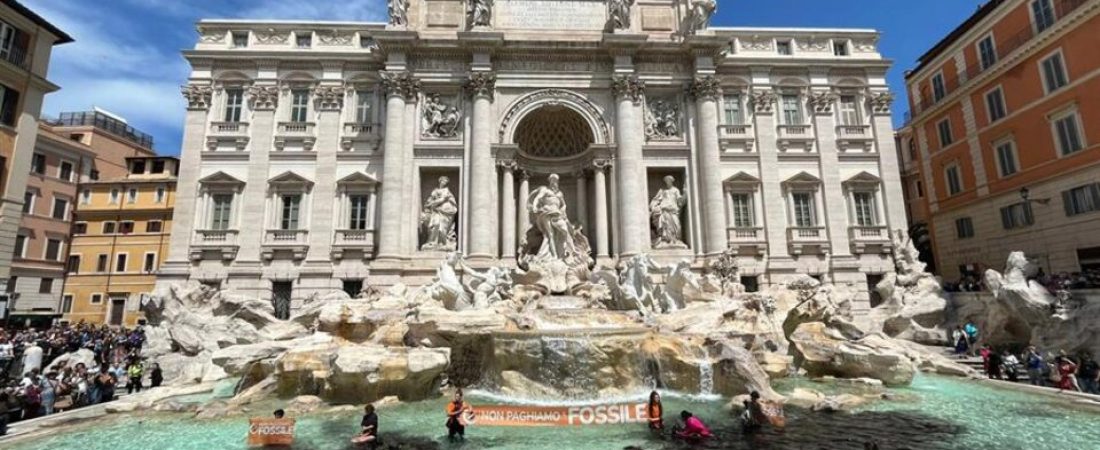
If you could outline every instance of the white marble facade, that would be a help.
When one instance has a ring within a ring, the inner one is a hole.
[[[267,296],[288,291],[294,299],[351,285],[422,284],[429,281],[447,245],[426,245],[425,204],[444,176],[455,199],[454,244],[475,267],[516,263],[517,249],[530,225],[526,198],[556,173],[572,220],[582,227],[597,264],[609,265],[642,252],[668,262],[690,258],[697,268],[729,247],[738,252],[743,275],[765,286],[805,273],[865,290],[869,278],[891,271],[889,230],[906,227],[885,76],[890,63],[878,53],[875,30],[691,28],[705,18],[708,1],[654,0],[628,6],[629,20],[610,20],[608,4],[599,0],[499,0],[473,24],[460,0],[410,0],[392,23],[201,21],[198,46],[184,53],[193,69],[184,93],[188,103],[171,257],[162,272],[163,283],[192,279]],[[670,178],[684,199],[679,222],[682,245],[654,245],[659,235],[649,206]]]

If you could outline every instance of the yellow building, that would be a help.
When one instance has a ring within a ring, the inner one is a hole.
[[[67,274],[62,301],[63,321],[132,326],[141,320],[139,309],[141,298],[154,289],[156,274],[168,251],[178,169],[178,159],[173,157],[132,157],[126,159],[129,175],[119,179],[82,183],[76,204],[71,250],[67,262]]]

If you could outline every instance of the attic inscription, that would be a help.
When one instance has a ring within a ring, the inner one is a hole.
[[[607,21],[607,9],[604,0],[498,0],[496,4],[498,17],[496,27],[503,29],[533,29],[578,30],[598,31],[604,29]]]

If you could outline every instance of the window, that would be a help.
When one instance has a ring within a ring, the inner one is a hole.
[[[31,171],[36,174],[44,175],[46,171],[46,156],[43,154],[34,153],[32,158],[32,162]]]
[[[372,95],[371,91],[361,90],[356,92],[356,123],[361,124],[367,124],[372,122],[371,114],[372,108]]]
[[[778,54],[783,55],[792,55],[792,48],[791,41],[787,40],[780,40],[776,42]]]
[[[842,95],[840,98],[840,117],[842,125],[853,126],[862,125],[862,119],[860,113],[858,101],[858,97],[854,95]]]
[[[127,263],[128,255],[124,253],[119,253],[121,254],[116,255],[116,261],[115,272],[126,272],[127,268]]]
[[[105,234],[114,234],[116,231],[116,223],[114,222],[104,222],[102,226],[102,233]]]
[[[945,119],[937,124],[941,149],[947,147],[953,143],[953,138],[950,120],[949,119]]]
[[[62,161],[59,166],[58,178],[65,181],[72,181],[73,167],[73,163],[66,161]]]
[[[145,253],[143,263],[143,273],[151,273],[156,271],[156,253]]]
[[[1045,91],[1049,93],[1053,92],[1067,85],[1068,81],[1067,73],[1061,51],[1059,51],[1049,56],[1041,61],[1041,70]]]
[[[117,188],[112,188],[110,192],[110,202],[111,204],[115,204],[119,202],[120,192],[121,191]]]
[[[120,221],[118,228],[120,234],[129,234],[134,232],[134,221]]]
[[[18,109],[20,94],[19,92],[4,85],[0,84],[0,123],[9,126],[14,126],[18,117],[19,112]]]
[[[281,202],[280,230],[295,230],[299,229],[299,215],[302,196],[297,193],[292,195],[281,195]]]
[[[51,217],[55,219],[64,220],[67,218],[67,215],[69,203],[67,200],[55,198],[53,203],[53,207]]]
[[[61,312],[64,314],[68,314],[72,312],[73,302],[73,294],[66,294],[62,296],[62,301]]]
[[[998,166],[999,173],[1002,178],[1014,174],[1018,171],[1017,162],[1017,158],[1014,141],[1009,140],[994,145]]]
[[[949,196],[953,196],[962,192],[963,188],[961,176],[959,168],[957,165],[951,165],[945,169],[945,174],[947,189]]]
[[[975,233],[974,234],[973,222],[970,217],[957,218],[955,222],[957,238],[960,239],[966,239],[974,237]]]
[[[788,94],[782,96],[783,125],[803,125],[802,111],[801,107],[800,96]]]
[[[225,89],[226,97],[224,122],[239,123],[241,120],[243,105],[243,89],[239,88]]]
[[[1003,227],[1007,230],[1032,225],[1034,220],[1029,202],[1020,202],[1001,208],[1001,214]]]
[[[833,47],[835,57],[836,56],[849,56],[849,50],[848,45],[846,41],[842,41],[840,42],[834,42]]]
[[[248,46],[249,40],[249,31],[235,31],[231,33],[232,35],[232,48],[244,48]]]
[[[50,278],[43,278],[40,280],[39,293],[42,294],[48,294],[52,293],[54,279]]]
[[[88,226],[87,222],[78,222],[74,224],[72,229],[74,234],[82,235],[87,234]]]
[[[85,205],[86,205],[90,204],[91,200],[91,196],[92,194],[90,190],[88,189],[84,189],[81,193],[81,203]]]
[[[292,91],[291,122],[301,123],[307,121],[308,106],[309,94],[308,90],[299,89]]]
[[[22,209],[23,214],[33,214],[34,206],[34,202],[36,197],[36,193],[28,191],[29,192],[25,192],[24,199],[24,203]]]
[[[1060,154],[1064,156],[1080,151],[1084,148],[1084,141],[1081,133],[1081,129],[1078,115],[1076,109],[1071,111],[1059,114],[1053,117],[1054,138]]]
[[[17,235],[15,239],[13,254],[17,257],[21,258],[25,258],[26,242],[27,236],[23,235]]]
[[[212,196],[212,209],[210,226],[212,230],[228,230],[230,226],[231,209],[233,201],[233,194],[217,194]]]
[[[145,173],[146,164],[144,160],[132,160],[131,163],[131,174],[140,175]]]
[[[1095,183],[1093,184],[1078,187],[1062,192],[1063,199],[1065,210],[1067,216],[1074,216],[1100,210],[1100,184]]]
[[[1031,11],[1035,25],[1036,32],[1042,32],[1054,25],[1055,20],[1054,9],[1051,0],[1032,0],[1031,5]]]
[[[992,35],[989,35],[982,39],[978,44],[978,51],[982,70],[987,69],[997,62],[997,56],[995,46]]]
[[[310,48],[312,43],[312,32],[295,32],[295,40],[297,48]]]
[[[1007,115],[1007,111],[1002,88],[997,86],[997,88],[989,92],[985,96],[988,116],[991,123],[1002,119]]]
[[[90,297],[90,303],[95,304],[101,304],[103,298],[102,294],[92,294]]]
[[[146,233],[158,233],[162,231],[163,226],[161,221],[148,221],[146,224]]]
[[[728,125],[740,125],[744,124],[744,118],[742,109],[741,98],[737,95],[728,95],[724,97],[723,104],[725,123]]]
[[[343,291],[353,298],[359,297],[362,292],[363,288],[363,279],[346,279],[342,281]]]
[[[165,168],[165,161],[161,160],[152,161],[150,173],[155,174],[160,174],[164,172]]]
[[[81,259],[81,255],[69,255],[66,265],[66,269],[68,273],[76,274],[79,273]]]
[[[922,184],[920,180],[915,180],[912,187],[913,196],[917,198],[923,198],[924,194],[923,193],[923,188]]]
[[[792,200],[795,222],[795,226],[802,228],[815,227],[816,223],[814,199],[812,193],[793,193]]]
[[[868,227],[877,226],[874,192],[854,192],[852,196],[855,220],[858,227]]]
[[[136,188],[131,188],[128,190],[127,199],[128,203],[132,204],[136,202],[138,194],[138,192]]]
[[[108,254],[99,254],[97,258],[97,262],[96,269],[97,272],[106,272],[108,269]]]
[[[741,284],[743,285],[746,293],[752,293],[759,292],[759,276],[741,276],[740,279]]]
[[[90,180],[94,181],[98,181],[99,179],[99,171],[94,169],[90,170],[89,175]]]
[[[937,102],[943,99],[946,95],[946,87],[943,75],[942,73],[938,73],[933,76],[931,80],[933,92],[933,100]]]
[[[348,228],[351,230],[364,230],[368,229],[368,217],[369,197],[366,195],[352,195],[348,197],[350,206],[349,215],[349,221]]]
[[[48,261],[59,261],[61,252],[61,241],[56,239],[46,239],[46,245],[45,250],[44,259]]]
[[[751,228],[755,226],[753,212],[752,195],[748,193],[736,193],[732,195],[732,201],[733,225],[737,228]]]
[[[164,202],[166,194],[166,188],[162,186],[156,188],[155,195],[155,203],[159,204]]]

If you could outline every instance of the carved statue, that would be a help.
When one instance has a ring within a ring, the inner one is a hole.
[[[443,102],[438,94],[426,96],[422,114],[422,135],[426,137],[447,138],[455,137],[458,133],[458,127],[460,122],[461,116],[456,106],[449,106]]]
[[[625,30],[631,28],[631,9],[636,0],[608,0],[609,16],[612,30]]]
[[[691,5],[692,6],[689,18],[689,33],[696,33],[705,30],[709,28],[711,19],[717,8],[717,4],[716,0],[692,0]]]
[[[482,27],[491,27],[493,0],[468,0],[467,13],[471,28]]]
[[[646,254],[638,254],[627,260],[620,275],[620,289],[626,303],[632,304],[645,316],[655,313],[665,313],[676,309],[674,302],[667,294],[654,283],[650,277],[650,272],[666,273],[670,269],[659,264]]]
[[[448,187],[449,177],[443,176],[438,179],[438,187],[432,191],[422,208],[420,216],[420,223],[426,237],[421,249],[429,251],[452,251],[456,249],[457,237],[455,227],[455,220],[458,210],[457,200]]]
[[[472,279],[466,285],[467,289],[473,293],[473,309],[487,309],[500,302],[512,297],[513,282],[510,269],[500,266],[490,268],[483,272],[479,272],[463,264],[464,273]]]
[[[664,178],[665,188],[661,189],[650,202],[650,211],[652,223],[656,233],[652,246],[657,249],[678,248],[688,248],[682,240],[682,229],[680,217],[681,210],[686,203],[686,198],[679,189],[674,186],[675,178],[670,175]]]
[[[565,198],[558,185],[559,177],[555,174],[551,174],[548,179],[548,184],[535,189],[528,197],[528,209],[532,226],[537,232],[540,242],[528,242],[529,245],[537,245],[537,250],[532,254],[537,258],[547,258],[568,261],[577,255],[577,249],[573,237],[574,231],[568,219]]]
[[[656,100],[650,104],[646,111],[646,135],[650,138],[670,138],[680,136],[680,112],[678,107],[674,103],[663,100]]]
[[[408,26],[408,20],[407,16],[409,5],[408,0],[388,0],[389,24],[393,26]]]
[[[564,293],[576,288],[588,279],[593,261],[590,254],[591,248],[580,227],[572,225],[568,219],[564,195],[558,187],[559,177],[555,174],[548,176],[548,184],[535,189],[526,199],[531,224],[524,234],[517,259],[522,270],[517,273],[518,280],[522,284],[537,287],[545,293]]]
[[[415,295],[417,304],[424,305],[430,302],[436,306],[440,306],[450,310],[459,311],[469,309],[472,305],[468,294],[458,275],[458,270],[464,266],[464,256],[458,252],[452,252],[446,256],[437,269],[436,275],[432,282],[419,290]]]

